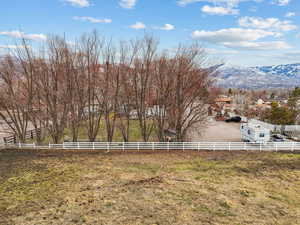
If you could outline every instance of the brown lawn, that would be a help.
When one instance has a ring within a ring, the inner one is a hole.
[[[300,224],[300,155],[295,154],[239,152],[166,152],[160,151],[154,152],[123,152],[104,153],[93,151],[35,151],[1,150],[0,155],[0,225],[13,224],[31,225],[36,224],[86,224],[125,225],[204,224]]]

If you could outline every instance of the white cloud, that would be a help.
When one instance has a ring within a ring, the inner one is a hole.
[[[224,42],[223,45],[230,48],[235,48],[247,50],[275,50],[290,49],[291,47],[290,45],[285,42],[281,41],[277,41],[261,42],[250,42],[246,41],[244,42]]]
[[[288,5],[291,1],[292,0],[274,0],[274,4],[276,4],[280,6],[284,6]]]
[[[228,29],[223,29],[215,31],[207,31],[203,30],[199,31],[197,30],[192,33],[192,38],[210,42],[214,43],[233,42],[254,41],[255,41],[262,38],[270,36],[274,36],[276,37],[280,35],[280,34],[274,32],[261,30],[259,29],[250,29],[234,28],[230,28]]]
[[[42,34],[26,34],[23,32],[15,30],[16,31],[6,31],[0,32],[0,36],[1,35],[17,38],[22,38],[31,40],[40,41],[45,41],[47,39],[46,35]]]
[[[110,19],[99,19],[91,17],[80,17],[76,16],[72,18],[75,20],[77,20],[85,22],[85,21],[93,23],[110,23],[113,21]]]
[[[224,5],[230,8],[232,8],[238,6],[241,2],[252,1],[259,2],[263,0],[178,0],[177,3],[180,6],[186,6],[186,5],[198,2],[207,2],[212,3],[216,5]]]
[[[208,2],[216,4],[220,4],[235,5],[239,4],[240,1],[243,1],[241,0],[179,0],[177,1],[178,5],[182,6],[186,6],[186,5],[198,2]]]
[[[89,0],[65,0],[65,2],[66,2],[72,5],[72,6],[79,7],[89,7],[90,5],[90,4]]]
[[[145,29],[146,27],[147,26],[143,23],[141,22],[137,22],[129,27],[132,27],[130,28],[137,29]]]
[[[24,48],[24,46],[22,45],[0,45],[0,49],[15,49]]]
[[[227,7],[229,8],[218,6],[212,7],[208,5],[206,5],[202,7],[201,11],[208,14],[215,15],[235,15],[239,14],[239,10],[237,9],[231,8]]]
[[[285,17],[292,17],[296,16],[296,13],[294,12],[289,12],[285,14]]]
[[[288,44],[282,41],[276,41],[262,42],[257,40],[267,37],[279,37],[280,33],[258,29],[228,28],[230,29],[225,29],[214,31],[204,31],[206,30],[199,31],[195,31],[191,34],[192,38],[212,43],[224,46],[230,48],[249,50],[270,50],[287,49],[291,47]]]
[[[131,9],[136,5],[137,1],[138,0],[120,0],[119,3],[119,4],[122,8]]]
[[[180,6],[185,6],[189,4],[200,2],[207,2],[212,3],[219,6],[220,5],[226,6],[231,8],[236,7],[242,2],[252,1],[255,2],[262,2],[265,0],[177,0],[177,4]],[[285,6],[289,4],[292,0],[268,0],[272,3],[281,6]]]
[[[297,29],[297,26],[293,24],[292,23],[291,21],[287,20],[282,21],[277,18],[268,18],[264,19],[259,17],[241,17],[238,22],[240,26],[250,28],[260,29],[264,29],[278,31],[288,31]]]
[[[176,29],[175,28],[175,26],[171,24],[166,24],[162,27],[154,27],[154,29],[158,29],[168,31]]]

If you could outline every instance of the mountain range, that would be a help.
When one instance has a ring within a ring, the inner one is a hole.
[[[294,64],[290,64],[271,66],[244,67],[230,66],[223,66],[219,67],[219,73],[216,78],[216,82],[217,86],[228,88],[240,88],[249,89],[272,88],[291,88],[296,86],[300,86],[300,63],[296,63]]]

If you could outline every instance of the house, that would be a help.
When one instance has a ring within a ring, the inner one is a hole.
[[[216,116],[223,116],[228,112],[233,112],[235,109],[235,104],[233,104],[233,102],[231,98],[224,95],[220,95],[215,99],[213,104],[209,107],[210,109],[211,115]]]
[[[225,105],[226,104],[230,104],[232,103],[232,99],[230,97],[224,96],[219,96],[219,97],[214,100],[216,101],[214,101],[216,105],[221,106]]]
[[[257,105],[261,105],[265,103],[264,100],[260,99],[258,99],[256,103]]]

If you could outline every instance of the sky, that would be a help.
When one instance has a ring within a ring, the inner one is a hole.
[[[150,34],[159,39],[161,49],[172,49],[180,43],[187,44],[198,41],[211,57],[228,65],[247,66],[275,65],[293,63],[300,63],[300,0],[1,0],[0,15],[0,55],[21,46],[17,44],[20,38],[28,38],[34,47],[44,43],[49,35],[64,35],[68,41],[72,42],[85,32],[90,32],[95,29],[104,36],[116,40],[123,39],[127,40],[145,35],[145,33]]]

